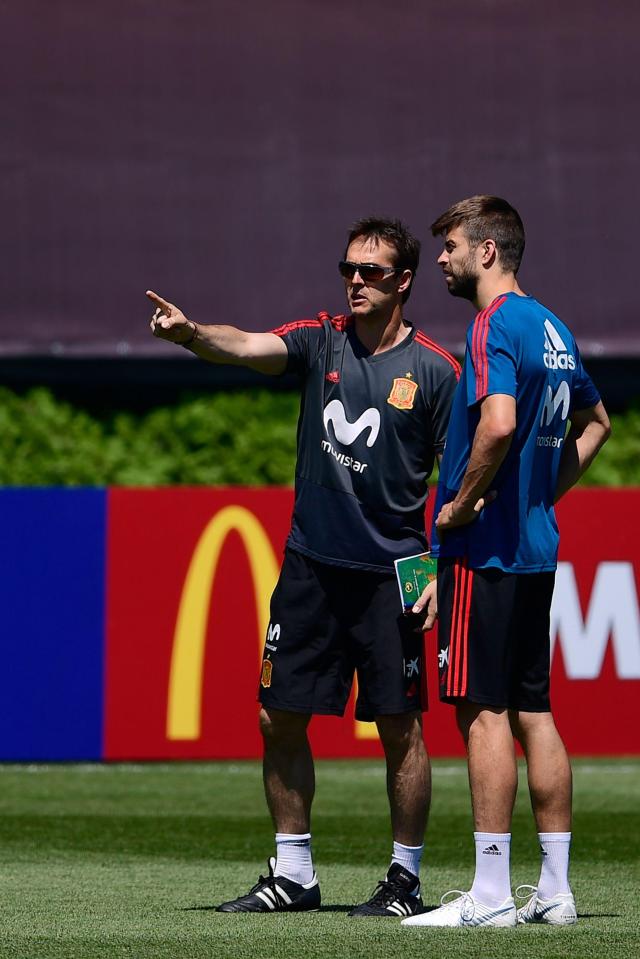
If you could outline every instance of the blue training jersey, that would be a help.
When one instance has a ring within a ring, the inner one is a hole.
[[[493,567],[516,573],[549,571],[556,568],[559,535],[553,506],[561,453],[570,412],[593,407],[601,398],[583,366],[573,334],[556,316],[531,297],[510,293],[497,297],[469,326],[461,379],[454,398],[436,499],[432,535],[432,553],[441,556],[465,556],[471,568]],[[495,500],[487,505],[475,522],[439,535],[434,524],[441,506],[455,498],[468,465],[473,439],[480,417],[480,400],[491,394],[508,394],[516,399],[516,427],[511,446],[490,487],[498,493]]]

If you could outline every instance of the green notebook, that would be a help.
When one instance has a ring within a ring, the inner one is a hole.
[[[405,612],[409,611],[420,596],[426,586],[436,578],[437,570],[437,559],[428,552],[395,560],[394,562],[401,598],[402,605]]]

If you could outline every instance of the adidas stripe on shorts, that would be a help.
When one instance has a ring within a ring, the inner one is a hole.
[[[496,568],[469,569],[465,558],[440,558],[438,562],[438,625],[440,699],[446,703],[464,699],[483,705],[537,712],[549,712],[550,610],[555,576],[554,572],[520,574],[508,573]]]

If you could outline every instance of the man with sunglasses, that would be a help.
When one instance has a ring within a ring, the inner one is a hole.
[[[303,394],[299,426],[294,511],[281,574],[271,601],[271,615],[260,680],[260,722],[264,745],[264,779],[267,802],[275,825],[277,856],[249,893],[217,907],[224,912],[312,911],[320,906],[319,884],[312,865],[310,820],[315,770],[306,731],[312,714],[343,715],[355,669],[358,676],[357,719],[376,722],[386,757],[388,790],[394,843],[389,870],[368,901],[352,909],[351,916],[409,916],[421,909],[419,872],[430,793],[430,768],[422,737],[421,710],[426,708],[421,628],[433,625],[432,592],[428,587],[409,617],[401,613],[393,560],[427,550],[424,516],[428,480],[436,455],[441,455],[459,366],[453,358],[403,318],[418,264],[420,244],[399,221],[371,218],[359,221],[351,231],[339,270],[344,280],[350,314],[332,317],[325,313],[262,333],[247,333],[231,327],[197,324],[151,290],[147,294],[157,308],[150,323],[153,334],[181,345],[207,361],[240,364],[272,375],[294,370],[301,377]]]

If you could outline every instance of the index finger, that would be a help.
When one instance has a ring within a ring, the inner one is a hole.
[[[165,300],[152,290],[147,290],[146,294],[149,299],[162,309],[165,310],[170,311],[172,307],[171,303]]]

